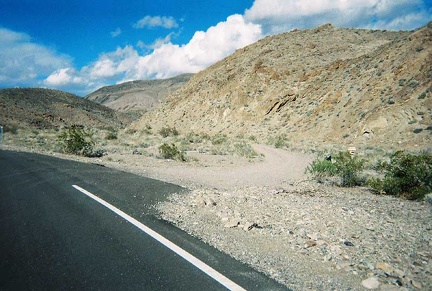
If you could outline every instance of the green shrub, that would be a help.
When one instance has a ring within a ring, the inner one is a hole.
[[[312,161],[310,165],[307,167],[306,172],[310,172],[313,176],[318,178],[335,176],[337,173],[336,167],[334,163],[332,161],[324,159],[317,159],[313,161]]]
[[[243,157],[250,158],[254,158],[258,156],[257,152],[254,150],[252,146],[244,141],[242,141],[234,143],[234,151],[238,156]]]
[[[364,184],[364,180],[360,176],[360,172],[364,169],[364,165],[365,161],[361,159],[356,156],[351,156],[349,152],[345,151],[346,152],[341,152],[335,157],[336,161],[335,166],[336,166],[336,170],[338,174],[341,178],[341,185],[346,187],[359,186]]]
[[[179,133],[176,128],[164,127],[159,131],[159,133],[160,135],[165,138],[169,136],[178,136],[179,134]]]
[[[213,145],[220,145],[227,142],[228,140],[227,136],[223,134],[218,134],[216,135],[212,137],[211,136],[211,141]]]
[[[274,145],[277,148],[284,148],[282,147],[286,146],[286,136],[284,135],[280,135],[276,137]]]
[[[117,132],[113,131],[112,131],[108,133],[105,138],[107,140],[117,140],[118,136],[117,137]]]
[[[159,147],[159,152],[161,157],[165,159],[170,159],[182,161],[186,161],[186,158],[184,152],[180,151],[175,145],[176,144],[172,144],[170,145],[165,143],[160,146]]]
[[[69,127],[59,135],[59,139],[61,147],[65,153],[86,156],[93,156],[93,148],[94,142],[92,139],[91,134],[84,129],[83,126],[73,125]]]
[[[341,180],[340,185],[346,187],[358,186],[363,184],[364,182],[360,175],[361,172],[364,168],[364,161],[356,156],[351,156],[347,150],[346,152],[340,152],[333,158],[334,162],[323,158],[319,158],[311,162],[311,164],[307,167],[306,171],[312,174],[315,178],[320,179],[324,177],[339,177]]]
[[[424,153],[417,155],[406,153],[402,151],[396,151],[391,157],[390,162],[384,162],[380,164],[377,169],[385,174],[383,179],[376,178],[370,179],[369,184],[376,191],[384,194],[397,196],[412,200],[416,200],[424,198],[426,194],[432,191],[432,157],[430,154]]]
[[[14,135],[18,133],[18,125],[12,123],[10,124],[5,124],[3,127],[3,132],[6,133],[14,134]]]

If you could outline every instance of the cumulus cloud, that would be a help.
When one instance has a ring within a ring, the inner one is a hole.
[[[179,45],[171,43],[171,36],[158,40],[152,45],[153,51],[146,55],[141,55],[131,46],[119,47],[113,52],[101,54],[97,60],[77,71],[69,67],[57,70],[45,80],[45,85],[65,88],[70,85],[79,86],[84,91],[93,90],[103,85],[138,79],[167,78],[183,73],[194,73],[204,69],[215,62],[232,53],[237,49],[253,43],[262,37],[260,26],[246,22],[242,15],[231,15],[226,21],[221,22],[205,31],[197,31],[187,45]],[[142,42],[137,46],[146,46]]]
[[[0,79],[1,85],[6,86],[28,85],[35,86],[53,71],[60,67],[70,66],[71,58],[67,56],[59,54],[54,50],[33,42],[30,36],[24,33],[17,32],[4,28],[0,28],[0,57]]]
[[[400,0],[396,1],[378,0],[269,0],[255,0],[252,7],[245,11],[245,18],[249,21],[262,25],[263,30],[265,34],[272,34],[290,30],[294,28],[308,28],[329,22],[342,27],[357,27],[387,29],[413,29],[425,24],[432,16],[432,10],[426,6],[422,0]]]
[[[157,48],[149,55],[141,57],[135,73],[135,77],[140,78],[150,77],[163,78],[170,77],[180,73],[189,72],[197,72],[203,69],[235,51],[236,49],[241,48],[254,42],[262,37],[260,26],[258,25],[246,22],[242,15],[231,15],[227,20],[209,28],[206,32],[198,30],[187,44],[181,46],[170,43],[166,43]]]
[[[163,16],[145,16],[145,17],[139,20],[134,24],[133,23],[133,27],[138,29],[141,28],[146,28],[146,27],[150,28],[161,27],[167,29],[177,28],[178,24],[174,18],[170,16],[169,17]]]

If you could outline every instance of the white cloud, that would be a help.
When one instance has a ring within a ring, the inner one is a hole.
[[[325,23],[329,22],[342,27],[361,27],[387,29],[413,29],[423,25],[432,18],[431,8],[427,8],[422,0],[400,0],[396,1],[384,0],[255,0],[252,7],[245,12],[245,18],[249,21],[262,25],[265,34],[271,34],[290,30],[294,28],[310,28]],[[411,14],[413,17],[406,17]]]
[[[187,72],[197,72],[216,62],[232,53],[237,49],[253,43],[262,37],[260,26],[251,23],[247,23],[241,15],[232,15],[227,18],[227,20],[209,28],[206,32],[201,31],[197,31],[192,38],[187,44],[181,46],[170,43],[165,43],[155,50],[149,55],[141,57],[135,72],[135,78],[146,78],[150,77],[165,78]]]
[[[174,18],[170,16],[169,17],[163,16],[145,16],[145,17],[141,19],[134,24],[133,25],[134,28],[143,28],[147,27],[151,28],[160,27],[167,29],[177,28],[178,24]]]
[[[53,50],[42,45],[33,42],[29,35],[24,33],[16,32],[4,28],[0,28],[0,81],[2,86],[9,86],[26,85],[35,86],[53,71],[60,67],[66,67],[70,65],[71,59],[67,56],[59,54]]]
[[[197,72],[205,68],[232,53],[237,49],[253,43],[262,37],[260,26],[251,23],[247,23],[241,15],[234,15],[227,18],[226,22],[221,22],[205,31],[198,31],[187,44],[179,46],[170,42],[171,36],[156,41],[153,45],[154,50],[150,54],[141,55],[131,46],[120,48],[113,52],[103,54],[99,56],[98,60],[78,71],[68,68],[57,70],[45,80],[45,84],[51,86],[60,86],[64,88],[73,85],[80,85],[83,91],[95,90],[99,86],[130,80],[157,78],[166,78],[188,72]],[[141,47],[146,45],[139,42]]]
[[[110,33],[112,38],[114,38],[118,36],[122,33],[122,31],[118,26],[115,30]]]

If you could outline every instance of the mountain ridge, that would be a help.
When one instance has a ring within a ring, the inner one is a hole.
[[[136,110],[150,110],[158,107],[160,102],[180,88],[183,84],[187,82],[193,74],[182,74],[168,79],[146,80],[137,80],[126,82],[120,84],[107,86],[100,88],[84,97],[86,99],[99,103],[115,110],[124,112]]]
[[[57,90],[41,88],[9,88],[0,90],[0,124],[7,127],[11,127],[45,129],[49,129],[76,124],[88,127],[111,127],[118,128],[124,126],[124,119],[113,110],[104,106],[82,98],[71,93]]]
[[[264,142],[281,138],[292,145],[302,144],[306,147],[325,144],[339,144],[364,146],[380,146],[393,148],[430,147],[431,122],[432,28],[432,22],[416,31],[389,31],[337,28],[330,24],[307,30],[297,30],[265,38],[240,50],[195,75],[179,90],[167,98],[160,108],[143,116],[140,120],[133,123],[132,128],[141,129],[148,125],[157,128],[168,126],[189,130],[193,132],[205,132],[213,134],[242,135]]]

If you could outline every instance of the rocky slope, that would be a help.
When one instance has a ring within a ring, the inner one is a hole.
[[[176,126],[179,130],[249,136],[260,141],[266,142],[277,137],[282,137],[292,146],[307,148],[329,144],[352,145],[362,148],[376,147],[385,148],[429,148],[432,130],[432,22],[426,26],[413,32],[400,32],[337,28],[329,24],[310,30],[298,30],[265,38],[235,53],[192,77],[190,81],[178,91],[169,97],[163,106],[133,124],[133,128],[140,129],[150,124],[154,128],[165,126]]]
[[[0,90],[0,124],[6,127],[49,129],[61,126],[74,124],[83,125],[89,127],[118,127],[122,126],[122,119],[114,110],[93,102],[63,91],[38,88],[14,88]]]
[[[104,105],[115,110],[121,111],[142,110],[146,110],[154,108],[158,106],[161,100],[163,100],[169,95],[173,93],[177,90],[189,80],[192,74],[183,74],[172,78],[160,80],[140,80],[132,81],[110,86],[103,87],[85,97],[87,99]]]

